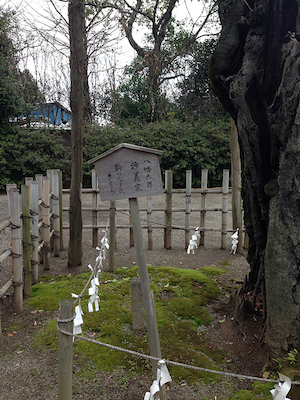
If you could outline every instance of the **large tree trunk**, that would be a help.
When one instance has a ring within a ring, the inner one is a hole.
[[[255,0],[251,1],[231,0],[219,0],[219,12],[222,25],[222,33],[211,63],[210,73],[215,91],[236,122],[238,131],[242,162],[243,199],[245,212],[245,223],[249,238],[249,246],[248,259],[251,269],[238,298],[236,313],[239,318],[254,309],[257,296],[261,297],[264,303],[264,313],[266,328],[266,339],[272,351],[278,354],[291,348],[300,348],[300,321],[299,317],[300,305],[300,202],[299,198],[300,182],[300,134],[299,82],[300,46],[298,42],[299,26],[299,0]]]
[[[82,264],[82,225],[81,202],[82,175],[83,159],[83,121],[84,99],[84,68],[85,58],[84,35],[84,21],[85,17],[84,6],[84,0],[69,0],[69,19],[70,41],[70,59],[71,81],[71,94],[72,126],[72,133],[71,137],[72,145],[72,158],[71,175],[69,220],[70,222],[70,237],[68,253],[68,263],[69,267],[74,267]]]

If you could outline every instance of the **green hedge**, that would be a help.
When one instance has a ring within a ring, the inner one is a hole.
[[[150,124],[143,126],[138,125],[125,127],[102,127],[97,125],[87,126],[84,133],[83,166],[83,187],[91,187],[91,165],[87,164],[88,160],[123,142],[164,150],[161,160],[162,172],[169,169],[174,172],[174,187],[185,187],[185,171],[189,169],[193,170],[193,187],[200,186],[200,169],[209,169],[209,186],[220,186],[222,181],[222,169],[230,167],[230,121],[226,119],[218,119],[214,121],[198,121],[191,123],[183,123],[176,120]],[[0,189],[5,189],[5,183],[12,183],[23,184],[25,176],[33,176],[38,173],[45,174],[47,169],[57,168],[63,170],[64,187],[69,187],[71,166],[70,141],[66,132],[43,130],[28,130],[16,127],[8,127],[0,129]]]

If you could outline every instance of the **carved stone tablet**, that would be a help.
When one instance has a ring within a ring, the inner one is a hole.
[[[118,146],[89,161],[89,163],[94,163],[97,173],[101,200],[115,200],[127,198],[134,198],[144,196],[159,194],[163,192],[161,174],[158,156],[162,154],[162,151],[123,143]]]

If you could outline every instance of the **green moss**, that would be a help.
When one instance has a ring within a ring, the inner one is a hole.
[[[213,276],[224,274],[226,271],[222,269],[218,268],[214,266],[206,266],[201,268],[201,272],[202,270],[205,274]]]
[[[255,382],[253,385],[253,390],[249,391],[250,390],[241,390],[232,397],[231,400],[253,400],[257,399],[264,400],[269,400],[271,395],[270,392],[271,389],[274,388],[274,384],[270,383]]]
[[[213,348],[204,342],[197,332],[198,325],[208,325],[210,321],[209,313],[202,307],[210,301],[217,299],[221,292],[217,284],[206,275],[212,270],[202,271],[148,266],[151,289],[154,293],[161,344],[164,358],[205,368],[218,369],[223,358],[221,350]],[[95,336],[98,341],[140,352],[149,354],[149,347],[146,333],[132,332],[131,327],[131,278],[138,276],[138,266],[130,268],[120,268],[115,270],[115,275],[102,273],[100,277],[101,284],[99,288],[100,304],[99,312],[88,313],[87,309],[88,293],[84,295],[81,301],[81,305],[84,313],[84,320],[83,331],[96,332]],[[38,285],[34,285],[32,293],[28,298],[27,305],[31,308],[49,310],[58,310],[61,299],[70,298],[71,292],[79,294],[84,287],[89,277],[88,273],[73,277],[43,277]],[[81,340],[75,340],[74,351],[80,361],[88,360],[100,369],[109,370],[120,367],[130,371],[147,373],[152,369],[149,361],[118,351],[113,350]],[[177,367],[170,367],[172,379],[183,379],[191,383],[196,382],[200,379],[209,380],[220,380],[219,376]],[[57,344],[57,332],[56,321],[49,321],[39,336],[39,343],[47,347],[54,348]]]

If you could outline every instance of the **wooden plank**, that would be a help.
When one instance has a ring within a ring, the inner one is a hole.
[[[158,158],[156,154],[146,153],[126,148],[121,148],[116,152],[112,153],[107,157],[103,158],[95,164],[97,172],[101,200],[113,200],[139,197],[163,193],[160,167]]]

